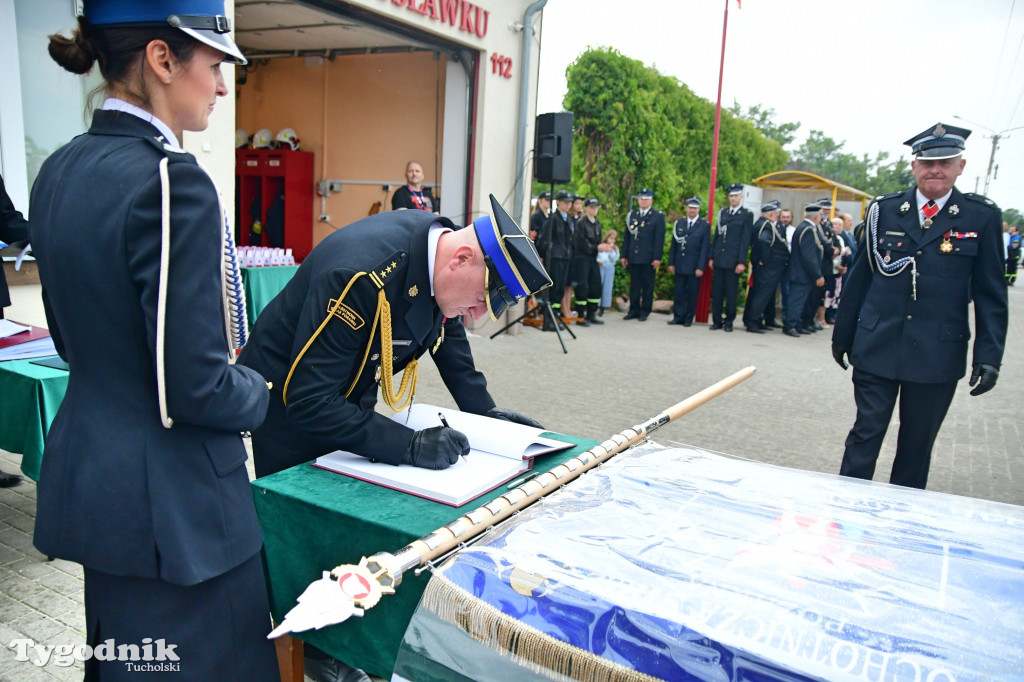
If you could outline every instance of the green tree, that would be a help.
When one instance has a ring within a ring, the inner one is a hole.
[[[1024,228],[1024,217],[1020,211],[1014,208],[1003,209],[1003,220],[1007,222],[1010,225],[1014,225],[1018,226],[1018,231]]]
[[[682,213],[679,201],[688,196],[698,195],[707,206],[715,110],[714,104],[697,96],[684,84],[610,48],[589,49],[566,69],[568,90],[564,102],[565,109],[574,113],[573,173],[576,192],[597,196],[603,203],[601,218],[605,227],[622,231],[634,194],[644,186],[655,191],[655,206],[666,213],[667,223]],[[724,205],[725,187],[734,182],[750,182],[753,178],[782,169],[789,157],[779,141],[766,137],[753,122],[722,111],[715,205]],[[656,280],[656,296],[671,297],[671,279],[664,267]]]
[[[772,108],[764,108],[759,104],[748,107],[747,112],[743,114],[741,105],[734,100],[733,106],[729,110],[735,117],[749,120],[765,137],[776,141],[783,148],[792,143],[795,138],[795,134],[801,124],[797,122],[775,123],[776,111]]]

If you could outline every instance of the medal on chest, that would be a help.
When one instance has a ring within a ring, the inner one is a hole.
[[[447,318],[443,317],[439,335],[432,348],[431,353],[435,355],[444,339],[445,331],[445,323]]]

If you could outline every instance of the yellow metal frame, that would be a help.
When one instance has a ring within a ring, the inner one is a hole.
[[[783,170],[761,176],[753,180],[752,184],[759,187],[780,190],[800,190],[823,189],[830,191],[833,208],[830,214],[830,218],[834,216],[836,200],[861,201],[861,216],[863,214],[866,204],[874,198],[871,194],[806,171],[792,170]]]

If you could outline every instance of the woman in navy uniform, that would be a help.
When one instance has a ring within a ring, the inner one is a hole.
[[[674,293],[673,316],[668,325],[680,324],[687,327],[691,326],[694,317],[700,282],[710,249],[710,224],[699,216],[701,200],[695,196],[685,200],[686,215],[675,222],[671,236],[668,258],[668,270],[674,277]]]
[[[1006,287],[1003,281],[1003,253],[1000,210],[984,196],[961,193],[953,186],[965,163],[961,156],[971,130],[938,124],[907,141],[915,158],[912,164],[916,185],[907,190],[879,197],[867,208],[866,241],[845,280],[832,339],[833,356],[844,370],[848,353],[852,366],[857,417],[846,443],[840,474],[870,480],[898,396],[900,405],[900,426],[890,483],[922,489],[926,487],[933,444],[952,400],[958,381],[966,374],[967,348],[971,333],[968,320],[969,304],[974,303],[975,333],[971,395],[980,395],[995,386],[1004,348],[1008,316]]]
[[[246,63],[229,36],[222,0],[87,0],[73,37],[51,36],[49,50],[56,62],[73,73],[87,73],[98,61],[108,97],[87,131],[46,159],[32,191],[30,236],[39,265],[46,317],[59,354],[72,366],[67,392],[48,435],[39,484],[34,544],[43,553],[84,565],[87,644],[150,646],[157,660],[131,663],[94,657],[85,662],[85,680],[136,679],[130,666],[151,663],[159,675],[194,680],[279,680],[274,648],[267,639],[269,610],[259,551],[263,542],[245,466],[246,453],[240,433],[261,425],[269,400],[268,384],[253,369],[229,364],[233,326],[224,296],[222,251],[232,252],[217,192],[211,179],[179,145],[183,130],[204,130],[217,97],[227,94],[221,63]]]

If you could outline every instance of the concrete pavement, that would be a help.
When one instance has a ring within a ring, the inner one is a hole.
[[[668,316],[653,314],[646,322],[625,321],[621,313],[608,311],[601,326],[573,327],[577,340],[565,339],[569,352],[564,355],[554,334],[526,327],[517,336],[471,337],[477,366],[485,372],[496,404],[530,414],[549,429],[599,440],[653,416],[699,390],[750,364],[758,368],[754,377],[655,433],[654,440],[664,444],[683,443],[780,466],[831,473],[838,472],[844,441],[855,415],[849,372],[842,372],[830,357],[828,330],[795,340],[776,331],[762,335],[708,330],[706,325],[667,326]],[[17,488],[0,490],[0,644],[0,680],[81,680],[82,665],[37,667],[17,660],[9,642],[25,636],[51,645],[83,642],[82,567],[60,560],[49,562],[30,545],[35,512],[35,485],[28,480]],[[1010,315],[1007,350],[996,389],[981,397],[970,397],[966,379],[961,383],[934,450],[929,490],[1024,505],[1024,468],[1020,408],[1024,361],[1015,351],[1024,331],[1024,287],[1009,289]],[[12,287],[14,305],[6,311],[12,319],[44,325],[37,285]],[[445,406],[454,406],[431,362],[423,359],[417,399]],[[876,473],[876,480],[887,481],[895,446],[898,416],[894,415]],[[20,455],[0,451],[0,469],[18,472]]]

